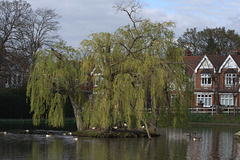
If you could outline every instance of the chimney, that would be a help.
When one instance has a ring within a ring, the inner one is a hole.
[[[237,49],[233,51],[233,55],[240,55],[240,50],[237,50]]]
[[[187,56],[192,56],[192,52],[190,51],[188,51],[187,54]]]

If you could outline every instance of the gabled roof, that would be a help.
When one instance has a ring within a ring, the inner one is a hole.
[[[187,71],[187,74],[188,72],[191,76],[194,72],[197,73],[197,71],[202,65],[206,60],[208,64],[209,62],[209,66],[213,68],[214,72],[219,70],[220,66],[221,66],[225,59],[225,58],[219,55],[207,55],[203,56],[186,56],[184,57],[185,59]]]
[[[185,56],[184,59],[185,59],[186,67],[186,72],[191,75],[193,75],[195,69],[198,65],[201,60],[202,60],[203,56]]]
[[[218,55],[207,55],[208,59],[210,60],[214,67],[216,71],[218,71],[225,59],[225,57]]]
[[[92,70],[91,75],[102,75],[102,67],[101,69],[100,65],[97,66]]]
[[[223,68],[227,65],[229,66],[226,68],[237,68],[239,73],[240,69],[240,55],[236,55],[234,54],[232,55],[228,55],[228,56],[222,64],[219,69],[219,74]]]
[[[233,59],[240,68],[240,55],[231,55]]]

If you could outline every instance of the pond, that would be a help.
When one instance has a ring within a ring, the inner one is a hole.
[[[47,130],[35,128],[30,129],[25,127],[23,126],[14,128],[10,125],[9,127],[0,125],[0,160],[23,160],[27,159],[40,160],[44,159],[55,160],[66,160],[70,159],[83,160],[113,160],[117,159],[130,160],[154,160],[159,159],[168,160],[182,160],[187,159],[191,160],[220,159],[224,160],[235,159],[240,159],[240,142],[234,138],[234,133],[240,130],[240,127],[194,127],[182,129],[160,129],[161,136],[150,140],[143,138],[128,138],[124,139],[116,138],[78,138],[78,140],[73,139],[73,136],[68,135],[69,130]],[[196,133],[200,139],[194,140],[192,137],[188,136],[189,133]],[[46,137],[46,134],[51,134],[51,137]],[[30,130],[27,134],[26,129]],[[4,133],[6,130],[7,134]]]

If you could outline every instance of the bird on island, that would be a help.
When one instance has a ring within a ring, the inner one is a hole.
[[[118,130],[116,129],[119,127],[116,126],[112,127],[114,130]]]
[[[73,140],[77,141],[78,139],[78,137],[73,137]]]

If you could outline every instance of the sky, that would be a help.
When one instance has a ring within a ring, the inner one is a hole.
[[[163,22],[170,21],[175,22],[176,26],[174,29],[175,34],[175,38],[177,38],[185,32],[187,28],[197,28],[197,30],[202,30],[207,27],[209,28],[224,27],[227,29],[234,29],[240,35],[240,0],[142,0],[140,1],[143,6],[142,10],[140,14],[141,17],[150,19],[154,22]],[[25,0],[32,5],[32,9],[43,8],[54,9],[61,17],[59,20],[61,28],[58,32],[62,40],[66,41],[69,46],[78,47],[81,41],[88,38],[89,35],[93,33],[104,32],[108,32],[112,33],[119,27],[129,24],[130,22],[126,14],[116,11],[113,6],[117,0]]]

